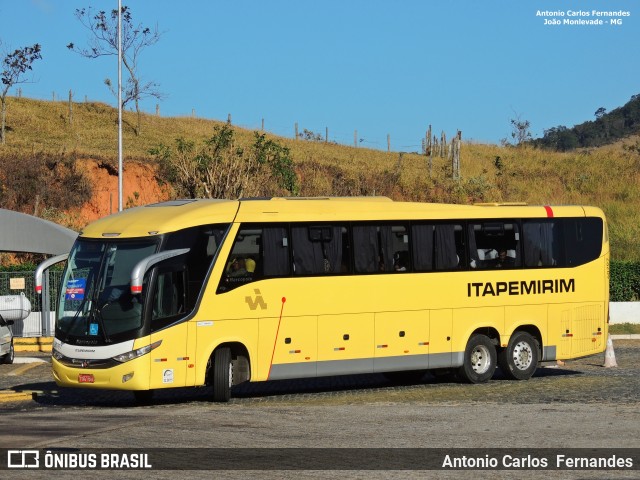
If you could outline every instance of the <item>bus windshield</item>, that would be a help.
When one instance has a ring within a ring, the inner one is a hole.
[[[92,344],[112,343],[112,336],[136,331],[143,326],[142,311],[142,299],[137,298],[130,293],[131,270],[139,260],[155,253],[159,242],[150,240],[140,241],[99,242],[78,240],[71,252],[65,272],[59,298],[56,327],[56,337],[68,342],[72,339],[79,341],[85,340]]]

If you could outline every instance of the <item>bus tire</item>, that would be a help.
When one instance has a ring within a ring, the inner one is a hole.
[[[526,332],[521,331],[513,335],[510,340],[508,346],[501,351],[498,357],[499,366],[506,377],[515,380],[526,380],[530,378],[537,368],[538,364],[539,350],[538,343],[533,336]]]
[[[481,334],[474,334],[468,341],[464,354],[463,364],[459,369],[458,374],[461,379],[473,384],[487,382],[494,375],[497,365],[497,357],[496,350],[489,337]]]
[[[15,354],[14,346],[12,341],[10,345],[10,349],[8,353],[2,358],[2,363],[8,364],[12,364],[14,362]]]
[[[233,365],[231,355],[231,350],[227,347],[223,347],[216,350],[214,354],[213,371],[213,401],[218,402],[228,402],[230,399],[231,388],[233,381]]]

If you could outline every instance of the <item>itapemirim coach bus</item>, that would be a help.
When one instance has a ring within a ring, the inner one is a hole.
[[[608,331],[609,240],[603,211],[587,206],[529,206],[522,204],[445,205],[396,202],[380,197],[360,198],[287,198],[224,200],[178,200],[134,208],[97,221],[82,230],[69,255],[58,300],[52,361],[54,378],[60,386],[129,390],[140,400],[148,400],[155,389],[211,385],[215,401],[229,401],[232,387],[242,382],[380,372],[390,376],[421,375],[427,370],[450,373],[471,384],[489,381],[498,366],[506,377],[521,380],[530,379],[540,362],[578,358],[604,352]]]

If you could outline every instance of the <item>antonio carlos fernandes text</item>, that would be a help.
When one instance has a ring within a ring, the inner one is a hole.
[[[614,468],[621,469],[633,467],[633,459],[629,458],[619,457],[615,455],[608,457],[576,457],[559,454],[555,456],[555,465],[550,465],[550,460],[546,457],[537,457],[530,455],[521,457],[509,455],[505,455],[500,458],[492,457],[488,455],[480,457],[474,457],[464,456],[458,457],[446,455],[441,468],[451,468],[458,469],[462,468],[477,469],[505,468],[524,469],[544,469],[548,468],[567,469],[609,469]]]

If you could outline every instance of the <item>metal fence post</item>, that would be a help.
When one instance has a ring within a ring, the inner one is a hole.
[[[41,331],[41,335],[46,337],[50,336],[49,327],[50,310],[49,289],[49,270],[45,270],[43,273],[43,279],[41,301],[41,318],[42,322]]]

